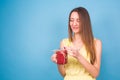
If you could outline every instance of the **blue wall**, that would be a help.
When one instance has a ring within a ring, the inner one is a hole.
[[[63,79],[59,73],[55,64],[51,62],[50,58],[52,54],[53,54],[51,50],[59,47],[59,43],[61,39],[67,37],[67,29],[68,17],[69,13],[72,9],[76,7],[81,6],[86,7],[89,12],[91,19],[93,30],[95,37],[101,39],[103,44],[101,68],[100,74],[97,80],[120,80],[119,71],[120,73],[120,35],[119,37],[120,31],[120,1],[116,0],[102,0],[98,1],[94,0],[53,0],[6,0],[0,0],[0,80],[61,80]]]

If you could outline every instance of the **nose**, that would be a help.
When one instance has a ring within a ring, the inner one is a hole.
[[[77,22],[75,21],[74,20],[73,25],[77,25]]]

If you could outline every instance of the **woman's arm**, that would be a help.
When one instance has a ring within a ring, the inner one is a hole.
[[[55,52],[51,57],[51,60],[55,63],[56,63],[59,71],[62,76],[64,77],[66,74],[65,73],[65,69],[64,65],[61,65],[57,64],[56,54]],[[63,42],[60,43],[60,48],[63,49],[64,47]]]
[[[93,77],[97,77],[99,74],[100,68],[101,58],[102,44],[100,40],[96,40],[96,46],[95,44],[96,54],[96,60],[94,64],[93,65],[86,60],[83,56],[78,53],[78,50],[76,54],[73,52],[72,55],[74,57],[78,59],[78,60],[84,67]]]
[[[60,73],[64,78],[65,74],[66,76],[65,71],[64,65],[57,65],[58,67],[58,69]]]
[[[63,77],[66,75],[65,71],[65,67],[63,63],[63,65],[59,65],[58,63],[57,67],[58,65],[58,69],[60,73]],[[64,47],[63,42],[61,40],[60,47],[62,50]]]

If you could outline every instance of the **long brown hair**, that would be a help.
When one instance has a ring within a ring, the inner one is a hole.
[[[86,9],[82,7],[79,7],[74,9],[70,12],[69,17],[68,30],[69,36],[69,40],[72,41],[73,41],[72,34],[73,36],[72,28],[71,30],[70,23],[70,17],[72,12],[77,12],[79,15],[80,20],[82,23],[81,30],[80,35],[81,33],[81,37],[87,51],[87,54],[90,55],[90,60],[91,64],[95,64],[94,63],[96,59],[95,49],[94,40],[94,36],[93,36],[91,24],[90,17],[87,10]]]

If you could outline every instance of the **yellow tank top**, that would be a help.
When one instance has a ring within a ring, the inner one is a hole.
[[[81,62],[77,62],[79,61],[75,58],[69,55],[68,56],[68,61],[66,65],[65,63],[65,67],[66,77],[65,75],[64,80],[97,80],[91,76],[80,63]],[[81,46],[83,47],[79,50],[81,55],[87,60],[88,60],[89,63],[90,61],[89,55],[88,57],[85,47],[85,46]],[[67,39],[63,39],[63,42],[64,46],[68,47],[72,45],[72,42],[68,41],[70,40],[66,38]]]

